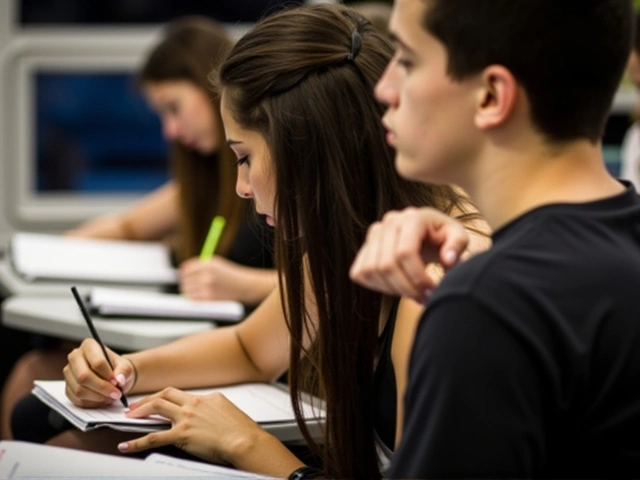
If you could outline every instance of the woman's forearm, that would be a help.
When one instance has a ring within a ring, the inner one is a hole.
[[[251,287],[243,289],[243,297],[240,301],[248,305],[257,305],[262,301],[274,290],[277,285],[277,271],[274,269],[264,269],[245,267],[239,267],[243,270],[241,275],[244,279],[244,284]]]
[[[266,376],[255,368],[251,362],[247,361],[246,356],[237,339],[236,327],[214,328],[209,331],[183,338],[166,345],[126,355],[134,364],[137,371],[137,380],[131,392],[154,392],[169,386],[184,389],[207,387],[242,382],[267,380]]]
[[[273,291],[265,301],[246,319],[238,325],[214,329],[180,339],[166,345],[126,355],[133,363],[137,371],[137,380],[131,392],[152,392],[170,386],[182,389],[187,389],[253,381],[271,381],[277,379],[288,367],[289,358],[288,351],[288,330],[285,323],[278,291]]]
[[[230,446],[231,454],[230,460],[234,467],[244,471],[254,472],[259,474],[272,476],[280,478],[287,478],[291,472],[304,465],[301,461],[275,437],[265,431],[260,429],[251,437],[238,440],[235,444]]]

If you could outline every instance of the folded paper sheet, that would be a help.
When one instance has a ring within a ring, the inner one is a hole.
[[[161,242],[145,242],[76,238],[58,235],[18,232],[11,237],[9,248],[10,261],[17,274],[29,281],[47,280],[77,282],[113,283],[139,285],[175,285],[178,281],[176,269],[172,266],[169,249]]]
[[[142,291],[105,287],[94,287],[90,292],[87,303],[91,311],[102,316],[118,316],[175,319],[195,319],[212,320],[221,323],[236,323],[244,318],[244,307],[240,302],[232,301],[195,301],[178,294]]]

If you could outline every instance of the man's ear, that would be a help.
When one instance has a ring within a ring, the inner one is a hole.
[[[515,108],[518,86],[516,79],[510,71],[504,67],[499,65],[491,65],[482,72],[480,78],[481,85],[477,96],[476,109],[476,113],[474,119],[475,126],[481,130],[491,129],[504,124],[507,119],[511,116]]]

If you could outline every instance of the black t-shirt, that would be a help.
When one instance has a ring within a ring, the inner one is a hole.
[[[583,477],[640,476],[640,199],[630,185],[626,192],[609,199],[583,204],[556,204],[533,209],[495,233],[493,247],[450,271],[434,294],[419,324],[410,364],[409,383],[406,396],[404,435],[389,472],[391,478],[484,477]]]
[[[384,330],[379,338],[379,359],[374,372],[374,422],[376,432],[380,440],[389,450],[393,451],[395,444],[397,405],[397,386],[394,367],[391,353],[399,303],[399,298],[393,301]]]

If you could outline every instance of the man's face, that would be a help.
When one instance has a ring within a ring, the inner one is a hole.
[[[469,169],[462,168],[473,156],[473,148],[477,139],[473,118],[477,92],[469,81],[455,82],[447,75],[447,54],[443,45],[420,25],[429,2],[414,0],[396,0],[390,22],[390,30],[395,39],[396,53],[376,87],[375,92],[378,99],[389,107],[382,120],[388,131],[387,140],[396,150],[396,168],[401,175],[409,179],[432,183],[460,183],[463,179],[459,176]]]

